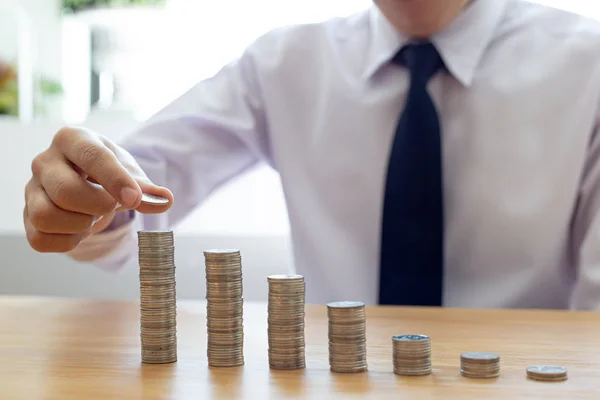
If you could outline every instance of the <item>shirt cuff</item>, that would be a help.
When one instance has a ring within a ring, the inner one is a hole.
[[[111,230],[106,229],[89,237],[83,241],[74,249],[66,253],[66,255],[76,261],[81,262],[92,263],[103,269],[117,271],[123,268],[134,255],[137,242],[137,228],[138,222],[134,212],[130,219],[125,221],[119,221],[122,225],[115,224]]]
[[[135,210],[127,210],[127,211],[116,213],[111,222],[102,232],[103,233],[115,230],[125,225],[129,222],[134,219],[135,214]]]

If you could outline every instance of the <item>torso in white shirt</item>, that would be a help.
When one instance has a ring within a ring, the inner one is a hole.
[[[516,0],[475,1],[449,28],[432,39],[450,72],[436,74],[429,86],[442,120],[445,214],[445,280],[444,305],[472,307],[600,308],[600,264],[599,227],[600,145],[595,135],[600,95],[600,24],[582,17]],[[258,39],[240,59],[207,81],[197,85],[122,144],[134,154],[152,179],[172,189],[177,200],[169,217],[139,216],[135,229],[168,227],[181,219],[216,186],[258,161],[270,163],[280,174],[289,212],[296,270],[307,278],[307,301],[320,303],[343,299],[361,300],[371,304],[377,302],[379,247],[383,191],[390,144],[405,100],[409,80],[408,71],[385,62],[405,43],[376,9],[324,23],[278,29]],[[114,263],[122,259],[115,253],[98,263]],[[134,254],[134,237],[130,235],[129,251]]]

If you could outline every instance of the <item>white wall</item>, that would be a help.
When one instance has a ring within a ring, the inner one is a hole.
[[[60,56],[62,47],[60,37],[61,37],[60,8],[61,0],[0,0],[0,6],[7,7],[17,4],[26,11],[32,22],[35,70],[45,74],[53,78],[59,79],[61,75],[62,60]],[[14,37],[10,36],[0,35],[0,56],[4,55],[8,52],[2,49],[12,49],[12,43],[14,43]]]

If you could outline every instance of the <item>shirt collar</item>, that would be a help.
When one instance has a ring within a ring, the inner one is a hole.
[[[465,86],[471,85],[477,67],[485,50],[493,38],[497,27],[505,13],[506,0],[473,0],[453,22],[442,31],[431,37],[431,41],[439,51],[449,72]],[[377,7],[372,6],[370,16],[372,31],[371,43],[367,66],[364,75],[365,80],[371,77],[384,65],[389,62],[400,48],[412,40],[409,36],[399,33],[388,21]]]

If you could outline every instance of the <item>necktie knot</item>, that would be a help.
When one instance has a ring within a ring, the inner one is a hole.
[[[394,63],[406,66],[411,72],[412,79],[425,83],[443,66],[443,62],[439,53],[433,44],[429,42],[424,43],[410,44],[403,47],[396,55],[393,60]]]

